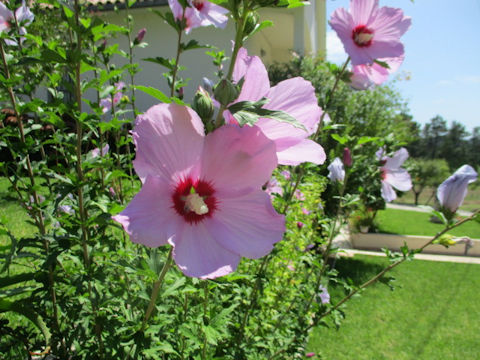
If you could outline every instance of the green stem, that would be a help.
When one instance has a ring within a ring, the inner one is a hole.
[[[142,323],[141,330],[142,333],[145,329],[148,321],[152,313],[155,306],[155,303],[167,272],[171,266],[172,262],[173,248],[171,248],[166,261],[157,280],[154,284],[151,295],[150,301],[146,311],[144,319]]]
[[[177,51],[176,58],[172,75],[171,94],[172,98],[175,94],[175,88],[176,78],[178,70],[178,66],[181,52],[181,42],[183,31],[183,29],[180,29],[176,32],[178,33],[177,46]],[[183,9],[182,19],[185,18],[185,14],[186,8]]]
[[[341,70],[337,75],[333,86],[326,100],[321,117],[315,134],[312,138],[316,141],[320,133],[322,126],[321,126],[325,117],[331,102],[333,98],[333,95],[337,88],[341,77],[345,71],[350,61],[350,57],[349,56],[343,65]]]
[[[204,288],[204,298],[203,307],[204,313],[203,320],[203,324],[208,323],[208,316],[209,312],[208,311],[209,291],[208,284],[208,280],[204,280],[203,282]],[[205,332],[204,334],[204,338],[202,350],[202,360],[206,360],[207,342],[207,337]]]
[[[245,21],[249,11],[245,3],[242,15],[237,22],[235,42],[230,63],[228,72],[226,78],[230,82],[232,79],[233,73],[237,56],[239,51],[243,44]],[[218,112],[217,116],[215,120],[215,129],[221,126],[223,122],[223,112],[227,109],[226,105],[221,105]]]

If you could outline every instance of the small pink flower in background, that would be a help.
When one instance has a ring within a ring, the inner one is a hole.
[[[410,174],[405,169],[401,168],[402,165],[408,157],[408,152],[404,147],[395,152],[392,158],[384,156],[385,150],[382,148],[377,151],[376,156],[385,164],[380,168],[381,172],[382,180],[381,196],[386,202],[390,202],[396,199],[396,194],[393,188],[402,191],[407,191],[411,189],[412,185]]]
[[[394,72],[396,72],[404,60],[404,56],[400,56],[402,57],[383,59],[378,59],[386,63],[389,67],[388,69],[376,63],[370,65],[366,64],[358,65],[352,67],[351,85],[354,89],[361,90],[365,90],[372,87],[376,85],[380,85],[387,80],[389,75]]]
[[[110,98],[105,98],[100,100],[100,106],[102,109],[102,113],[104,114],[110,111],[112,106],[112,102]]]
[[[265,190],[267,194],[269,194],[272,199],[276,196],[273,194],[277,194],[281,196],[283,195],[283,189],[279,184],[276,178],[275,177],[271,177],[267,183],[266,188]]]
[[[477,180],[478,174],[470,165],[464,165],[458,169],[448,178],[441,184],[437,190],[437,197],[442,207],[449,210],[450,212],[455,213],[462,204],[467,193],[467,189],[469,184]]]
[[[305,208],[302,208],[302,213],[305,215],[310,215],[311,212]]]
[[[248,56],[246,48],[241,48],[238,54],[233,75],[233,80],[238,83],[243,77],[244,81],[239,97],[233,102],[248,101],[258,101],[265,97],[270,101],[262,107],[271,110],[278,110],[283,111],[305,126],[306,131],[290,124],[262,117],[256,124],[268,138],[275,142],[279,164],[288,165],[297,165],[304,162],[311,162],[317,164],[322,164],[326,158],[323,148],[315,142],[307,138],[317,130],[322,111],[319,106],[315,91],[311,83],[300,77],[292,78],[281,82],[271,88],[266,68],[258,56]],[[226,110],[224,114],[227,122],[236,123],[236,119]]]
[[[293,271],[295,271],[295,267],[291,264],[290,264],[288,265],[287,266],[288,270]]]
[[[274,143],[266,138],[257,127],[226,125],[205,136],[203,124],[199,117],[191,108],[174,104],[162,104],[151,107],[144,115],[138,116],[132,133],[136,147],[135,169],[143,184],[141,190],[124,210],[112,218],[122,225],[132,241],[153,247],[169,244],[173,247],[173,257],[180,270],[188,276],[203,278],[213,278],[226,275],[235,270],[241,257],[259,258],[269,253],[273,248],[273,244],[281,240],[285,229],[285,217],[275,212],[268,195],[260,189],[269,179],[277,164]]]
[[[291,175],[289,171],[288,170],[284,170],[279,173],[287,180],[289,180],[291,177]]]
[[[345,172],[343,164],[340,158],[336,157],[330,164],[327,168],[329,170],[329,174],[326,176],[333,182],[337,182],[335,181],[341,182],[344,180],[345,176]]]
[[[319,288],[319,294],[318,294],[320,298],[322,304],[326,304],[330,302],[330,296],[327,290],[327,288],[322,285],[320,285]]]
[[[303,222],[299,221],[297,221],[297,227],[300,229],[302,229],[305,225]]]
[[[399,38],[407,31],[411,24],[411,19],[404,16],[402,9],[387,7],[378,7],[378,0],[351,0],[349,11],[343,8],[336,9],[332,15],[329,22],[331,27],[333,28],[342,42],[345,50],[351,59],[352,65],[371,64],[377,59],[399,57],[404,54],[404,47]]]
[[[305,195],[298,189],[296,189],[294,193],[294,197],[298,200],[303,201],[305,200]]]
[[[310,353],[306,353],[305,355],[307,358],[311,358],[315,356],[315,353],[313,352],[308,352]]]
[[[176,0],[168,0],[169,6],[176,20],[180,20],[184,17],[186,21],[186,26],[185,31],[187,34],[193,29],[199,27],[203,27],[212,25],[222,29],[226,27],[228,20],[228,10],[222,7],[205,0],[187,0],[189,6],[184,10],[181,4]]]
[[[107,154],[109,150],[109,144],[106,144],[102,149],[98,148],[93,149],[91,152],[92,159],[93,158],[95,158],[99,156],[103,156]]]
[[[20,35],[25,35],[27,32],[24,26],[28,26],[32,23],[34,19],[34,15],[26,5],[24,0],[21,6],[15,11],[15,15],[2,3],[0,1],[0,32],[7,31],[12,27],[12,22],[14,25],[16,17],[19,27],[18,31]],[[8,45],[15,46],[19,44],[14,40],[6,39],[5,42]],[[21,44],[26,39],[22,36],[20,40]]]

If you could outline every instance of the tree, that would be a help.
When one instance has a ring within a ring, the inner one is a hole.
[[[439,115],[438,115],[430,120],[430,123],[426,123],[422,131],[423,145],[423,153],[426,158],[433,159],[437,158],[439,154],[439,150],[442,146],[443,138],[447,132],[447,124],[445,119]]]
[[[467,157],[468,151],[468,142],[466,139],[469,135],[469,134],[464,125],[456,121],[453,121],[445,136],[441,145],[438,157],[444,158],[448,163],[452,171],[464,164],[468,161]]]
[[[433,159],[411,158],[406,161],[406,167],[410,174],[412,179],[412,191],[415,197],[415,205],[418,205],[419,197],[426,187],[432,187],[435,189],[449,176],[450,172],[447,162],[443,159]]]

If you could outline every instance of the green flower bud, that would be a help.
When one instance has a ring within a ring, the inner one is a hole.
[[[200,86],[194,97],[192,107],[195,110],[202,120],[210,120],[214,113],[214,108],[213,103],[211,98],[207,91],[206,91]]]
[[[244,30],[244,34],[245,36],[249,35],[253,32],[256,27],[258,23],[259,17],[257,13],[256,12],[252,12],[250,13],[249,13],[246,19]]]
[[[217,101],[222,105],[226,106],[230,103],[237,98],[240,92],[236,85],[235,85],[230,81],[226,79],[222,79],[214,88],[214,96]]]

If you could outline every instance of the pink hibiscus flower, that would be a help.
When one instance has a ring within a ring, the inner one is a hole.
[[[132,241],[152,247],[157,247],[168,243],[173,246],[173,258],[183,273],[189,276],[203,278],[213,278],[225,275],[235,270],[241,257],[258,258],[267,255],[272,249],[274,243],[280,241],[285,230],[285,218],[274,211],[269,197],[261,188],[270,178],[272,172],[277,165],[274,144],[264,136],[258,128],[226,125],[205,136],[202,121],[191,108],[174,104],[161,104],[153,107],[137,118],[133,134],[137,151],[134,166],[143,183],[142,189],[122,212],[112,218],[122,225]]]
[[[352,67],[351,85],[354,89],[361,90],[365,90],[375,85],[379,85],[386,81],[391,73],[396,72],[404,60],[404,55],[396,58],[380,59],[378,60],[385,62],[390,68],[386,68],[376,63],[369,65],[368,64],[356,65]]]
[[[442,208],[449,210],[451,213],[455,213],[462,204],[467,194],[468,185],[477,180],[478,176],[477,172],[469,165],[464,165],[455,171],[453,175],[448,178],[441,184],[437,190],[437,197]]]
[[[412,188],[412,184],[410,175],[405,169],[401,168],[402,165],[409,156],[408,152],[405,148],[401,148],[394,153],[393,157],[384,156],[384,151],[381,147],[377,153],[377,157],[384,163],[380,169],[381,170],[382,182],[381,195],[386,202],[390,202],[396,199],[396,194],[393,188],[402,191],[407,191]]]
[[[378,8],[378,0],[351,0],[349,11],[343,8],[339,8],[335,10],[330,19],[329,23],[343,43],[345,50],[351,59],[352,65],[371,64],[377,59],[399,57],[404,54],[404,49],[403,45],[400,41],[400,37],[407,31],[411,24],[411,19],[404,16],[402,9],[387,7]]]
[[[169,5],[175,19],[179,20],[184,16],[186,23],[185,32],[188,34],[193,28],[208,26],[212,25],[219,28],[225,28],[229,18],[226,15],[229,10],[205,0],[187,0],[189,6],[184,11],[181,4],[176,0],[168,0]]]
[[[7,31],[11,28],[12,24],[15,24],[15,17],[19,25],[23,25],[27,26],[31,24],[34,19],[34,15],[26,5],[24,0],[21,5],[15,12],[15,16],[4,4],[0,2],[0,32]],[[27,32],[24,26],[20,26],[18,30],[20,35],[25,35]],[[7,45],[11,45],[15,46],[18,43],[14,40],[6,39],[5,42]],[[22,43],[25,39],[23,36],[19,39]]]
[[[243,77],[244,81],[239,97],[233,102],[248,101],[258,101],[265,97],[270,101],[262,107],[271,110],[280,110],[290,115],[303,125],[306,129],[297,128],[290,124],[267,118],[260,119],[256,124],[268,138],[275,142],[279,164],[288,165],[297,165],[303,162],[311,162],[317,164],[322,164],[326,158],[323,148],[315,142],[307,138],[316,131],[323,111],[319,106],[312,83],[300,77],[292,78],[281,82],[271,88],[266,68],[258,56],[248,56],[246,49],[241,48],[234,67],[233,80],[238,83]],[[229,111],[225,111],[224,115],[227,122],[237,123]]]

